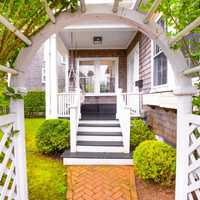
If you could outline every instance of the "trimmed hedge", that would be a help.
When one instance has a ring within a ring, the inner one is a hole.
[[[145,180],[152,181],[156,183],[160,183],[160,184],[168,186],[173,185],[175,181],[176,163],[176,152],[174,148],[163,142],[158,141],[154,140],[148,140],[150,141],[145,141],[140,144],[135,150],[133,157],[135,166],[136,166],[136,171],[141,178]]]
[[[130,141],[131,149],[133,150],[142,142],[146,140],[154,140],[155,138],[155,133],[150,130],[148,126],[143,120],[139,119],[135,119],[131,121],[131,132]]]
[[[25,97],[24,98],[25,115],[25,116],[30,118],[33,117],[44,117],[45,115],[45,92],[43,91],[29,91]]]
[[[39,128],[36,137],[36,145],[39,151],[40,152],[46,154],[55,154],[64,152],[65,149],[69,148],[70,144],[69,135],[70,137],[70,123],[68,120],[60,119],[52,119],[48,120],[45,120]]]

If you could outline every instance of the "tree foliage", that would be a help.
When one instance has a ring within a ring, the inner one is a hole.
[[[39,0],[0,0],[0,11],[1,15],[5,17],[29,38],[37,32],[42,28],[48,23],[49,19],[45,11],[43,3]],[[0,24],[0,64],[5,64],[8,62],[12,65],[21,49],[26,46],[25,44],[2,24]],[[78,0],[48,0],[49,7],[56,13],[56,15],[63,11],[72,11],[72,12],[76,10],[78,4]]]
[[[169,35],[174,36],[197,18],[200,16],[200,0],[162,0],[158,10],[161,14],[162,12],[162,17],[166,23],[168,27],[170,27],[168,30]],[[193,65],[198,65],[200,60],[200,27],[199,27],[195,29],[194,29],[191,34],[190,34],[181,40],[176,46],[176,47],[181,48],[184,50],[184,54],[191,59]],[[151,6],[154,0],[148,0],[147,2],[143,2],[140,6],[139,10],[145,12],[149,11],[148,10]]]

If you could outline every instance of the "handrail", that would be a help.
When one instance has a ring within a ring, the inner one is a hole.
[[[74,103],[69,107],[70,111],[70,151],[72,152],[76,152],[77,135],[79,119],[80,119],[80,91],[77,91],[76,95],[75,96]]]
[[[126,105],[123,99],[122,89],[118,89],[117,94],[117,116],[116,116],[119,120],[122,132],[123,140],[124,149],[124,153],[129,153],[130,151],[130,107]]]
[[[79,96],[80,96],[80,92],[76,91],[76,92],[58,93],[57,95],[58,101],[58,117],[70,117],[70,108],[72,105],[76,105],[75,101],[78,95]]]

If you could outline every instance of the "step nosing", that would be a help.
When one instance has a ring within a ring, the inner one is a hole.
[[[79,140],[81,141],[77,141],[77,146],[94,146],[109,147],[123,147],[123,142],[113,141],[83,141]]]

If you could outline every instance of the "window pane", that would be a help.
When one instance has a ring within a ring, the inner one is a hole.
[[[95,66],[94,61],[80,61],[80,70],[79,74],[80,78],[80,87],[83,91],[88,93],[92,93],[94,92],[95,76]]]
[[[111,60],[102,60],[101,62],[100,60],[99,71],[99,75],[100,91],[101,93],[110,92],[108,93],[113,92],[114,92],[115,84],[115,74],[114,69],[113,65],[114,67],[114,62]]]
[[[155,87],[156,85],[160,85],[167,84],[167,58],[164,53],[160,53],[158,56],[154,57],[154,83]]]

